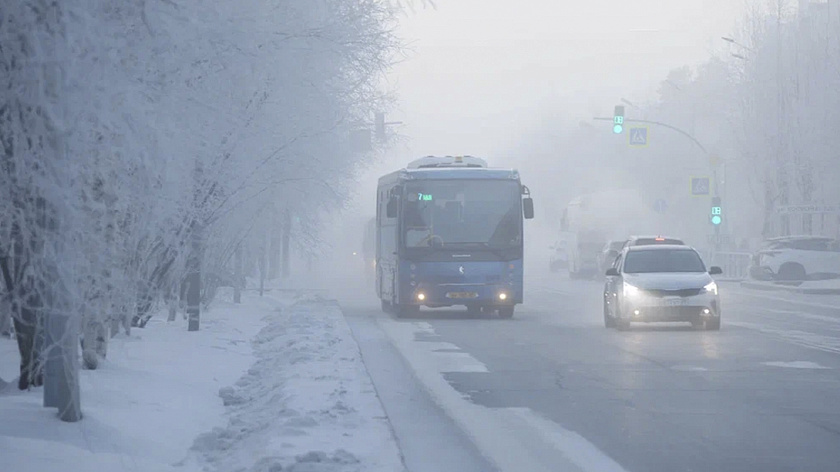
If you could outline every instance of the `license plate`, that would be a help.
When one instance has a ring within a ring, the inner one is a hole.
[[[477,298],[478,294],[475,292],[448,292],[446,295],[447,298],[458,299],[466,299]]]
[[[682,298],[672,298],[670,299],[665,299],[664,302],[664,306],[670,306],[668,307],[678,306],[682,306],[687,304],[687,300]]]

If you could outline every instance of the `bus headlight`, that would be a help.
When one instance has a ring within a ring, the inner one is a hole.
[[[718,295],[718,288],[716,283],[714,282],[710,282],[712,283],[707,284],[704,288],[706,292],[710,292],[714,294],[714,295]]]

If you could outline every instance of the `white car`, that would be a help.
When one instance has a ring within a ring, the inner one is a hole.
[[[611,267],[616,258],[619,254],[626,243],[626,240],[614,240],[606,243],[598,257],[598,264],[599,270],[602,274],[610,267]]]
[[[840,241],[832,238],[811,236],[789,236],[766,240],[760,250],[753,255],[752,264],[749,270],[752,278],[760,280],[771,280],[798,281],[840,278]]]
[[[621,330],[629,329],[631,322],[690,322],[694,327],[715,330],[720,330],[721,308],[717,285],[711,276],[722,273],[720,267],[711,267],[708,272],[698,252],[689,246],[670,245],[626,246],[616,259],[612,267],[606,271],[606,280],[604,292],[604,323],[607,328],[616,327]]]
[[[568,267],[568,253],[566,243],[567,242],[562,240],[557,242],[548,248],[552,251],[549,262],[549,267],[552,272],[557,272]]]

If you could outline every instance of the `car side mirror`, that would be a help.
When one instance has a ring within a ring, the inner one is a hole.
[[[395,218],[397,215],[397,196],[391,196],[386,206],[386,218]]]
[[[709,274],[712,275],[719,275],[723,274],[723,272],[721,268],[717,266],[712,266],[709,271]]]
[[[534,219],[534,208],[533,199],[530,197],[523,199],[523,211],[525,219]]]
[[[606,272],[606,276],[616,277],[620,275],[617,269],[615,268],[609,268]]]

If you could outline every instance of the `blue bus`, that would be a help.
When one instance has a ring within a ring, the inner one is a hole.
[[[515,305],[523,302],[523,220],[533,218],[534,208],[529,189],[521,184],[518,170],[488,168],[484,160],[467,156],[442,158],[429,156],[410,163],[406,168],[381,177],[378,182],[376,221],[376,290],[384,311],[401,317],[416,314],[422,306],[433,307],[466,306],[470,312],[497,312],[501,318],[512,318]]]

